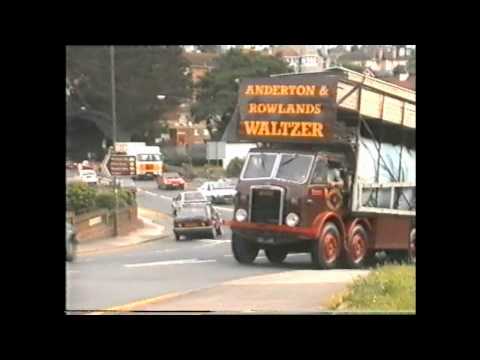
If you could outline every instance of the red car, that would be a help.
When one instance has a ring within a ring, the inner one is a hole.
[[[163,175],[157,177],[157,182],[159,190],[160,189],[177,189],[184,190],[185,186],[185,180],[177,173],[172,172],[168,172],[166,173],[161,174]]]

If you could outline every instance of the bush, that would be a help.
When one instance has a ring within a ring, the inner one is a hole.
[[[89,211],[94,209],[96,201],[95,200],[97,194],[96,189],[84,183],[74,183],[67,186],[67,210],[73,211],[77,214]]]
[[[96,197],[96,207],[111,210],[115,209],[115,196],[114,192],[110,190],[110,191],[99,193]],[[133,205],[134,203],[134,196],[130,191],[119,189],[118,194],[118,207],[121,208]]]
[[[239,177],[245,161],[237,157],[235,157],[235,158],[231,160],[227,167],[226,172],[227,176],[230,177]]]

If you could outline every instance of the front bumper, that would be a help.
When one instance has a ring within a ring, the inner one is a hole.
[[[207,226],[203,227],[174,227],[174,232],[178,235],[187,235],[185,234],[192,235],[211,235],[214,229],[213,226]]]
[[[256,242],[260,244],[269,244],[273,245],[278,244],[288,244],[306,240],[311,240],[315,238],[316,234],[314,229],[301,227],[291,227],[284,225],[261,224],[246,222],[238,222],[234,220],[228,223],[231,229],[240,236]]]

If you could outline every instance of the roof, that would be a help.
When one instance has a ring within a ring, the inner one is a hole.
[[[287,48],[283,47],[285,48],[278,48],[274,49],[273,54],[275,55],[280,54],[283,56],[300,56],[300,54],[295,50],[291,48]]]
[[[338,60],[341,61],[361,61],[370,60],[371,58],[370,56],[362,51],[353,51],[355,52],[351,52],[341,55]]]
[[[191,65],[196,66],[214,66],[214,60],[219,57],[219,55],[214,53],[184,53],[183,55],[184,57]]]

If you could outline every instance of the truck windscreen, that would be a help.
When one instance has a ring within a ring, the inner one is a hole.
[[[280,164],[277,172],[275,178],[294,182],[299,183],[304,183],[307,179],[310,167],[313,161],[313,156],[311,155],[285,154],[281,155]]]
[[[273,154],[265,154],[253,154],[249,156],[243,176],[244,179],[267,178],[271,177],[271,175],[275,161],[277,155]]]
[[[140,161],[160,161],[161,159],[160,155],[156,154],[140,154],[137,156],[137,160]]]

